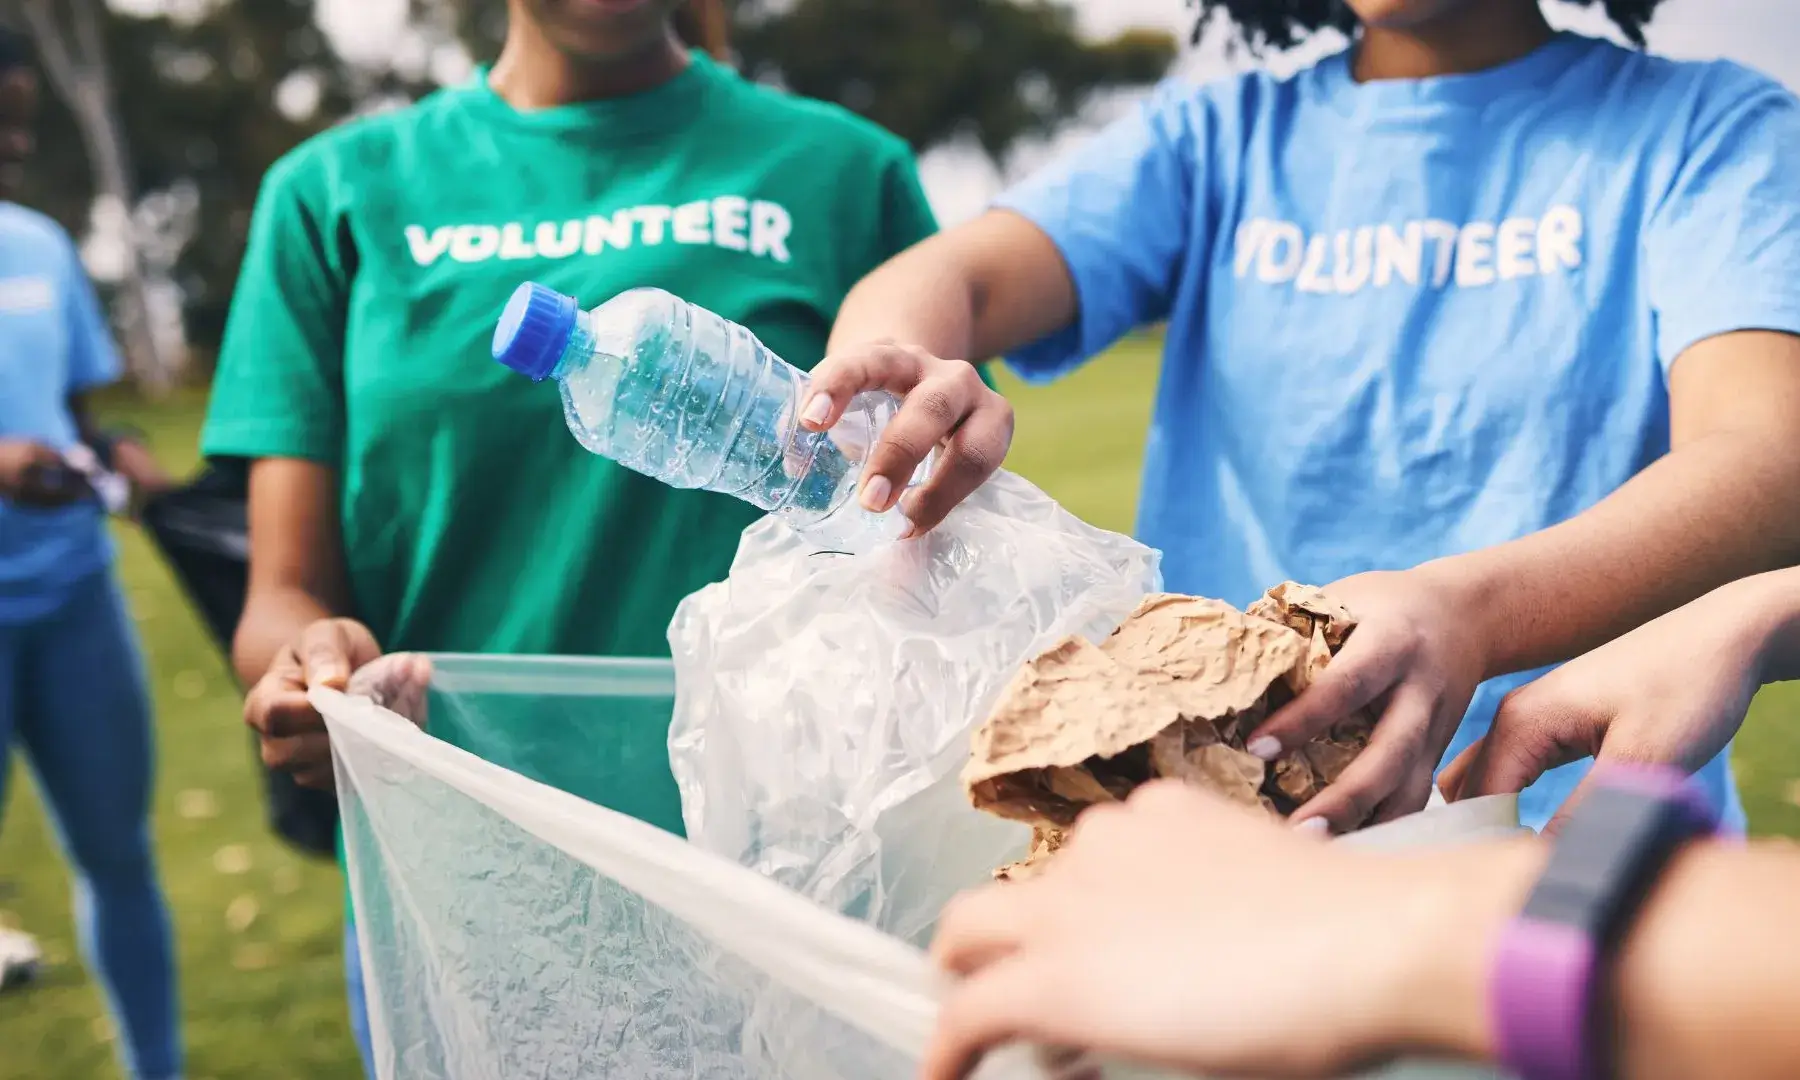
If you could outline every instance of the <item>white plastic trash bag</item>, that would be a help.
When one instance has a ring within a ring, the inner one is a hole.
[[[379,1080],[600,1080],[911,1080],[935,1017],[935,976],[918,948],[822,907],[754,872],[658,829],[460,750],[368,700],[320,690],[311,698],[326,719],[332,739]],[[463,710],[465,727],[508,696],[574,715],[602,716],[620,696],[647,704],[656,689],[612,662],[490,658],[474,669],[466,658],[433,659],[430,726],[448,710]],[[1516,800],[1496,798],[1458,804],[1366,831],[1358,842],[1371,846],[1459,843],[1517,831]],[[996,1055],[981,1077],[1037,1077],[1030,1054]],[[1485,1073],[1407,1071],[1408,1080]],[[772,1009],[794,1022],[783,1027],[757,1021]]]
[[[945,901],[1026,849],[1027,829],[971,810],[957,777],[969,755],[969,735],[1023,663],[1069,634],[1102,639],[1160,582],[1157,551],[1082,522],[1023,479],[1002,470],[925,537],[855,556],[824,551],[771,516],[746,530],[728,578],[685,599],[669,629],[678,687],[669,746],[688,839],[820,902],[915,943],[924,943]]]

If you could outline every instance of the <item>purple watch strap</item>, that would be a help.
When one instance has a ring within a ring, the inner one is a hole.
[[[1591,1080],[1604,1074],[1601,1044],[1594,1029],[1596,993],[1602,965],[1601,945],[1581,926],[1522,915],[1512,921],[1502,933],[1490,978],[1490,1001],[1498,1062],[1527,1080]],[[1682,771],[1663,766],[1597,766],[1592,776],[1593,791],[1629,792],[1682,808],[1692,836],[1712,833],[1718,828],[1718,813]]]
[[[1507,925],[1491,974],[1490,992],[1494,1006],[1497,1059],[1527,1080],[1591,1080],[1595,1073],[1590,1033],[1585,1028],[1589,1022],[1597,965],[1597,944],[1578,928],[1520,917]]]

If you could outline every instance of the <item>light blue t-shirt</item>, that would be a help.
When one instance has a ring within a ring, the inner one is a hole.
[[[0,203],[0,436],[35,440],[62,451],[78,442],[78,430],[68,407],[69,396],[116,380],[121,365],[97,299],[69,236],[51,219],[12,203]],[[0,499],[0,624],[33,620],[55,609],[69,587],[110,565],[111,551],[100,504],[93,500],[53,510],[23,508]]]
[[[1583,512],[1670,448],[1666,371],[1685,348],[1708,336],[1750,327],[1800,333],[1800,103],[1776,83],[1729,63],[1677,63],[1567,33],[1519,61],[1477,74],[1356,84],[1343,53],[1284,81],[1261,73],[1200,87],[1170,82],[1068,161],[1028,180],[999,203],[1039,225],[1062,250],[1079,292],[1078,322],[1008,358],[1025,378],[1046,379],[1070,370],[1133,328],[1167,319],[1167,344],[1147,451],[1139,525],[1141,539],[1163,550],[1168,587],[1243,604],[1284,578],[1321,584],[1362,570],[1400,568],[1517,538]],[[1524,796],[1525,818],[1540,825],[1577,783],[1586,761],[1551,772]],[[1526,676],[1484,685],[1449,751],[1452,756],[1487,729],[1500,698]],[[1711,793],[1743,821],[1723,756],[1702,773]]]

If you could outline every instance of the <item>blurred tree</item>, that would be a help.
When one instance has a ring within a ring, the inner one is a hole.
[[[1158,31],[1130,31],[1109,41],[1093,42],[1079,36],[1070,4],[1043,0],[736,0],[728,4],[728,46],[748,76],[773,82],[804,95],[837,102],[903,136],[918,152],[962,136],[973,137],[998,164],[1020,140],[1049,134],[1079,114],[1096,92],[1151,83],[1166,71],[1178,53],[1174,37]],[[449,26],[474,57],[486,62],[496,55],[504,33],[506,0],[412,0],[416,10]],[[719,2],[690,3],[689,22],[698,29],[720,21]]]
[[[185,315],[186,336],[203,359],[218,342],[262,175],[278,157],[304,138],[359,112],[409,100],[431,89],[447,49],[484,61],[496,54],[505,29],[505,0],[410,0],[412,18],[395,48],[374,63],[351,63],[334,50],[315,22],[316,0],[164,0],[153,18],[111,9],[104,0],[0,0],[0,11],[21,18],[32,4],[61,13],[65,36],[74,28],[67,20],[84,7],[96,23],[101,54],[128,199],[97,198],[119,185],[77,120],[79,95],[47,94],[39,148],[24,197],[78,233],[130,238],[149,279],[161,272]],[[1177,47],[1167,34],[1136,33],[1096,44],[1079,37],[1068,5],[1037,0],[692,0],[682,13],[684,37],[720,55],[732,55],[750,75],[846,105],[899,133],[919,150],[967,135],[998,160],[1020,139],[1049,132],[1079,112],[1098,90],[1153,81],[1169,66]],[[113,258],[95,268],[116,288],[130,277],[130,261]]]

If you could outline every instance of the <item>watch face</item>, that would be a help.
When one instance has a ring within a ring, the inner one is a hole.
[[[1677,845],[1708,829],[1688,800],[1645,784],[1615,784],[1609,780],[1594,786],[1560,833],[1550,862],[1521,913],[1531,920],[1577,927],[1605,949],[1614,939]]]

